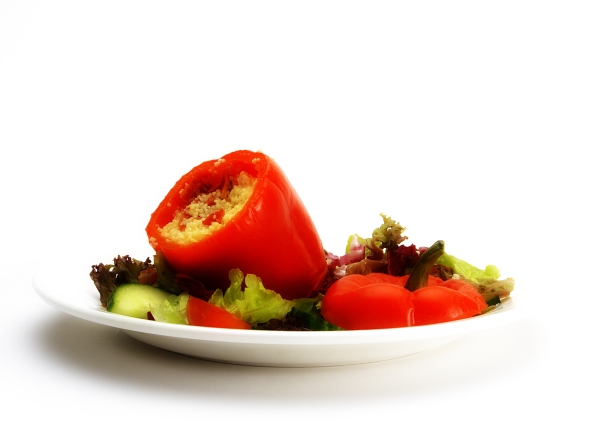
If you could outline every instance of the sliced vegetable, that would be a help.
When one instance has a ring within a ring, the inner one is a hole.
[[[231,313],[219,307],[200,299],[194,297],[190,297],[188,302],[187,311],[187,318],[190,325],[221,328],[242,329],[250,329],[251,326],[235,316]]]
[[[148,313],[159,308],[170,294],[164,290],[148,285],[133,283],[119,285],[112,293],[107,302],[107,311],[136,318],[147,319]]]

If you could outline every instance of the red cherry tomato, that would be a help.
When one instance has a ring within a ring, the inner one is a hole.
[[[190,325],[224,328],[239,329],[249,329],[252,327],[229,312],[221,308],[198,298],[190,296],[186,310],[186,314]]]
[[[357,274],[353,274],[342,278],[334,283],[327,291],[322,302],[321,312],[324,318],[331,323],[347,330],[379,329],[384,328],[405,327],[411,325],[413,318],[413,306],[411,300],[412,294],[398,283],[398,278],[382,274],[370,274],[366,276]]]

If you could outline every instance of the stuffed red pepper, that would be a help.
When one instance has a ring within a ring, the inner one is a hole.
[[[207,161],[197,166],[181,178],[169,192],[152,215],[146,229],[150,244],[157,252],[162,251],[169,264],[176,272],[194,278],[210,289],[220,288],[224,290],[229,286],[228,271],[237,268],[260,277],[265,287],[277,292],[286,299],[307,298],[325,277],[327,266],[323,248],[314,224],[300,198],[278,165],[269,157],[261,153],[248,151],[236,151],[216,160]]]

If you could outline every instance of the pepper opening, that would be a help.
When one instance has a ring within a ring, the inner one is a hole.
[[[185,207],[176,210],[171,221],[159,229],[160,234],[169,241],[182,245],[194,243],[206,237],[225,225],[239,213],[253,194],[257,178],[245,171],[241,171],[235,176],[224,171],[220,186],[208,188],[202,185],[198,188],[198,192],[190,196],[190,200]],[[215,167],[223,166],[217,161]]]

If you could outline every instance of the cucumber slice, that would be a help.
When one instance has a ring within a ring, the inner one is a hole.
[[[107,311],[136,318],[148,319],[148,312],[161,306],[170,293],[156,287],[142,284],[131,283],[121,285],[116,288],[110,296],[107,302]]]

